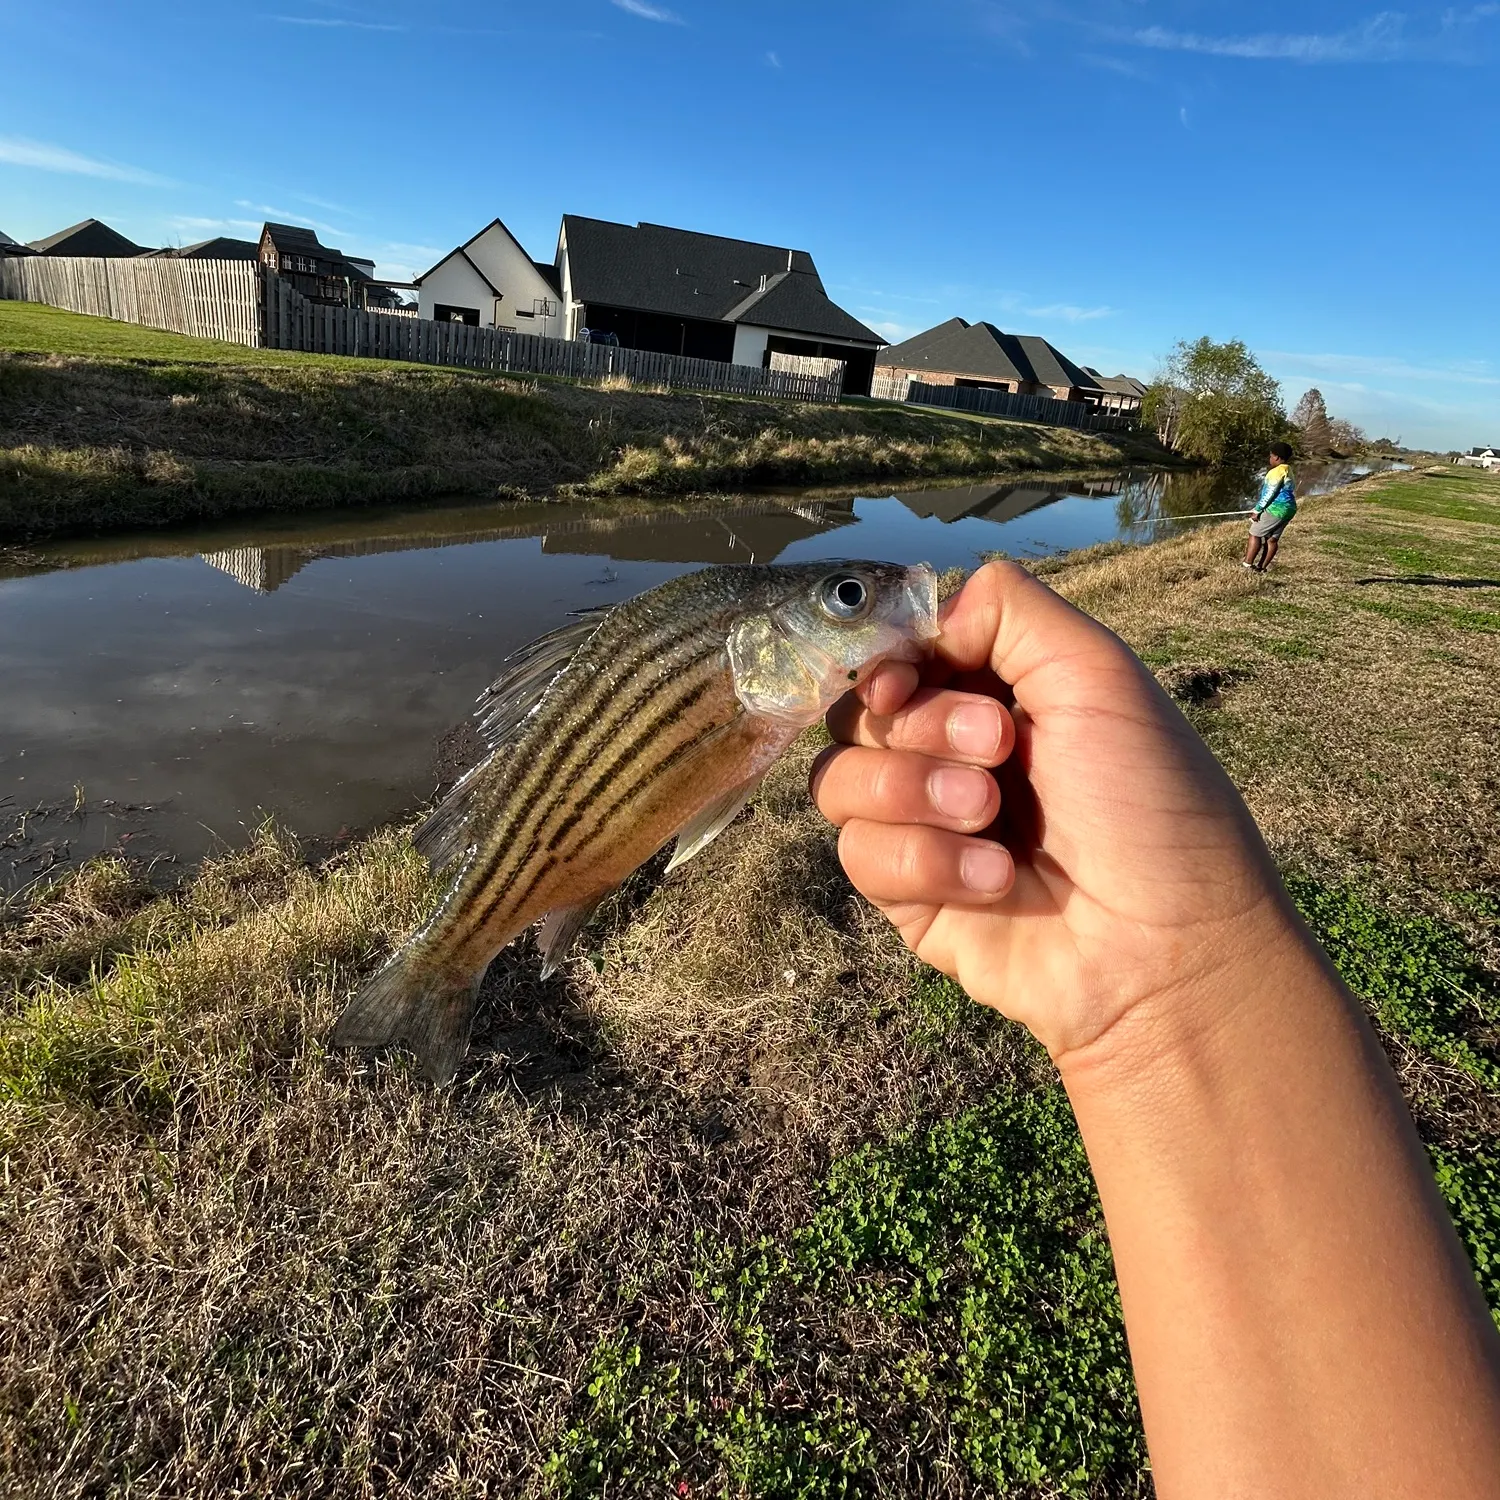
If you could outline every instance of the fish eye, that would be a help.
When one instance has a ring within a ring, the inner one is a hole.
[[[868,613],[871,602],[870,592],[863,580],[853,575],[835,575],[824,582],[821,591],[821,604],[824,611],[830,618],[842,623],[850,623],[858,620]]]

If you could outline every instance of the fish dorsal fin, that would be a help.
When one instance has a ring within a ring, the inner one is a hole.
[[[475,712],[479,731],[492,753],[510,742],[548,689],[583,644],[593,635],[609,608],[582,611],[567,624],[527,644],[507,658],[501,675],[479,697]],[[413,844],[436,872],[453,863],[474,842],[469,826],[477,784],[475,767],[456,783],[413,834]]]
[[[677,836],[676,847],[664,873],[669,873],[698,855],[723,831],[733,822],[764,779],[763,772],[727,792],[704,808],[685,824]]]
[[[474,711],[480,733],[492,750],[508,742],[581,647],[592,636],[612,607],[582,610],[569,623],[523,646],[505,660],[501,674],[479,697]]]
[[[548,913],[542,923],[537,939],[543,960],[541,976],[544,981],[554,973],[596,909],[610,892],[575,906],[557,908]]]

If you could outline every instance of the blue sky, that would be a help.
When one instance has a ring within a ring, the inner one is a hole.
[[[374,255],[388,274],[418,272],[498,213],[536,256],[551,258],[561,212],[658,222],[808,248],[837,300],[894,340],[955,314],[1050,338],[1081,362],[1147,375],[1177,337],[1243,337],[1281,381],[1289,404],[1315,382],[1334,413],[1409,442],[1445,447],[1500,440],[1500,2],[1378,10],[1336,0],[1234,6],[1201,0],[624,0],[236,0],[0,0],[7,59],[0,103],[0,230],[27,240],[95,215],[143,243],[191,242],[219,232],[251,237],[266,216],[310,224],[350,253]]]

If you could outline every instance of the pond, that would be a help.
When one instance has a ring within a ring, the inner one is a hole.
[[[113,848],[155,861],[159,879],[215,850],[238,845],[267,816],[324,847],[414,810],[474,755],[466,714],[506,654],[581,608],[622,600],[681,572],[712,563],[864,557],[970,567],[986,551],[1033,557],[1116,539],[1150,542],[1206,513],[1244,508],[1247,483],[1203,474],[1131,473],[1085,480],[1039,476],[848,499],[758,495],[671,506],[624,503],[428,506],[262,516],[212,528],[178,529],[48,545],[0,568],[0,888],[17,890],[61,865]],[[1351,476],[1347,466],[1304,477],[1304,490],[1332,487]]]

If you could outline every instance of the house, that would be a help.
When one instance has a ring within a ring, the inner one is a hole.
[[[554,267],[533,261],[498,217],[416,279],[419,317],[563,338],[566,332]]]
[[[1073,362],[1041,337],[1008,334],[988,322],[973,324],[956,317],[881,352],[877,362],[881,375],[891,382],[916,380],[931,384],[994,390],[1022,395],[1039,395],[1060,400],[1102,403],[1106,393],[1099,379]]]
[[[1462,466],[1477,467],[1489,471],[1500,470],[1500,446],[1482,446],[1471,449],[1469,453],[1458,458],[1457,463]]]
[[[313,229],[266,222],[263,227],[256,254],[261,266],[285,279],[309,301],[355,307],[389,307],[400,302],[388,284],[374,280],[375,262],[345,255],[342,251],[322,245]]]
[[[845,392],[868,395],[881,337],[829,299],[811,256],[804,251],[644,223],[635,226],[566,214],[563,220],[555,259],[567,337],[580,337],[583,330],[616,338],[621,346],[749,366],[768,367],[776,353],[843,360]]]
[[[227,237],[216,237],[187,246],[171,247],[145,253],[154,258],[213,260],[237,260],[258,261],[261,249],[256,242]]]
[[[39,254],[51,256],[132,258],[145,253],[144,249],[99,220],[90,218],[47,237],[30,243],[29,248]]]
[[[0,257],[7,256],[19,256],[30,255],[34,253],[28,246],[19,243],[0,230]]]
[[[1095,403],[1103,410],[1122,414],[1136,412],[1141,409],[1148,386],[1136,378],[1121,374],[1111,377],[1104,376],[1096,368],[1083,366],[1084,371],[1093,378],[1104,394]]]

